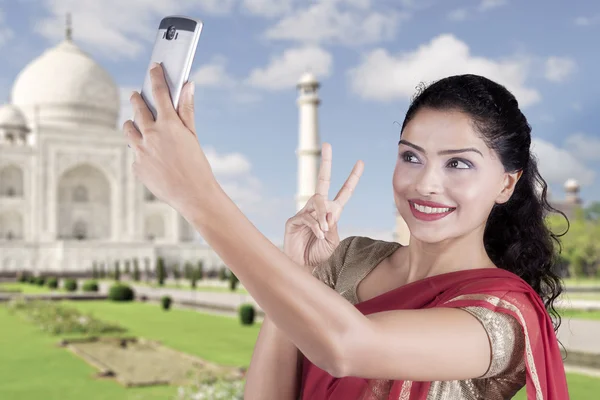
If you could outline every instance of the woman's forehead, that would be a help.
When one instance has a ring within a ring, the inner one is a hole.
[[[416,113],[410,122],[406,125],[401,138],[427,150],[437,151],[442,148],[465,147],[475,147],[479,149],[483,152],[487,147],[477,131],[472,120],[467,114],[457,111],[442,111],[427,109],[423,109]]]

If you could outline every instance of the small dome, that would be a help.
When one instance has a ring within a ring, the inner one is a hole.
[[[319,84],[318,80],[314,74],[310,72],[305,72],[301,77],[298,83],[298,86],[318,86]]]
[[[12,104],[5,104],[0,107],[0,127],[5,128],[12,128],[27,129],[27,121],[24,115],[20,109],[16,106]]]
[[[68,38],[56,46],[47,50],[23,69],[19,74],[13,86],[11,98],[13,103],[21,107],[27,115],[33,107],[39,107],[42,115],[46,114],[44,110],[71,109],[80,115],[82,109],[87,109],[85,114],[94,116],[104,124],[116,125],[120,108],[119,90],[109,73],[84,52]]]
[[[571,178],[566,181],[564,187],[567,192],[575,192],[579,191],[580,187],[579,182],[578,184],[577,180]]]

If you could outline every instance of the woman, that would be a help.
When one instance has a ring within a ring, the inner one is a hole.
[[[545,198],[546,186],[530,153],[530,129],[513,96],[503,87],[481,77],[469,75],[446,78],[428,87],[413,101],[403,124],[393,184],[396,206],[411,230],[410,246],[358,237],[338,241],[337,221],[363,170],[360,161],[334,200],[327,201],[332,148],[325,144],[317,191],[303,210],[287,222],[283,253],[256,230],[218,185],[196,137],[193,121],[193,85],[187,85],[180,111],[173,110],[160,65],[150,70],[159,111],[155,121],[137,92],[131,98],[140,132],[128,120],[123,128],[136,155],[133,172],[157,197],[171,205],[193,225],[241,281],[266,314],[247,376],[246,399],[324,399],[508,399],[525,384],[530,399],[568,399],[564,370],[549,311],[562,286],[552,270],[555,236],[546,229],[542,218],[550,208]],[[535,189],[542,184],[541,196]]]

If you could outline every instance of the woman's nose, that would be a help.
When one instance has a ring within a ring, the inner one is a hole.
[[[417,177],[416,190],[420,195],[425,196],[429,196],[433,194],[439,194],[443,191],[442,176],[441,172],[435,169],[430,167],[425,167]]]

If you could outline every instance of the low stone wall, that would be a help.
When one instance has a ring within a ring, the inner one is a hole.
[[[0,292],[0,302],[4,302],[8,301],[13,298],[23,298],[27,300],[48,300],[52,301],[73,300],[105,300],[108,298],[106,294],[94,293],[59,293],[37,294],[8,293]]]

